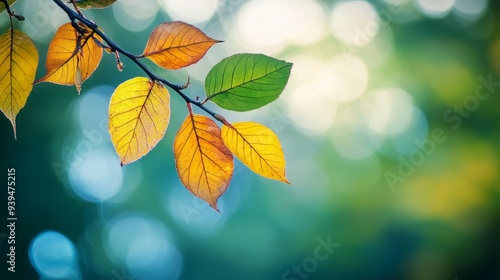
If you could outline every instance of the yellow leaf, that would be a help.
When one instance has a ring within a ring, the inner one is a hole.
[[[167,89],[161,84],[144,77],[136,77],[121,84],[117,87],[111,98],[109,109],[109,131],[113,145],[123,165],[133,162],[145,155],[156,146],[159,141],[163,138],[170,120],[170,96]]]
[[[0,37],[0,108],[7,118],[11,121],[14,131],[14,137],[16,137],[16,117],[19,112],[25,105],[32,88],[32,84],[35,78],[39,58],[37,49],[29,37],[24,33],[18,30],[10,29]]]
[[[233,156],[223,143],[220,129],[213,120],[205,116],[189,114],[176,135],[173,148],[177,171],[182,182],[186,187],[190,191],[196,196],[206,201],[217,211],[217,200],[226,190],[230,182],[233,172],[234,165]]]
[[[75,85],[79,93],[80,92],[81,84],[89,78],[98,66],[103,54],[103,49],[93,39],[101,41],[100,37],[89,29],[81,26],[84,33],[80,38],[76,30],[70,23],[66,23],[59,28],[49,46],[46,62],[47,74],[35,83],[45,82],[49,82],[62,85]]]
[[[291,183],[286,179],[285,172],[285,161],[284,156],[279,139],[270,129],[260,124],[252,122],[243,122],[230,125],[223,125],[222,130],[222,139],[227,147],[236,157],[253,171],[258,174],[264,177],[281,181],[285,183]]]
[[[151,34],[144,51],[141,57],[147,57],[161,67],[173,70],[182,68],[198,62],[215,43],[222,42],[213,39],[207,36],[200,30],[193,26],[183,22],[175,21],[177,22],[169,22],[161,24],[155,28]]]

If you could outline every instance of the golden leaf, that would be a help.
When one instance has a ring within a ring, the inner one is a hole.
[[[11,121],[14,131],[14,136],[16,139],[16,117],[19,112],[25,105],[33,86],[32,85],[35,78],[39,58],[37,49],[29,37],[24,33],[18,30],[10,29],[0,37],[0,108],[7,118]]]
[[[93,33],[90,29],[80,26],[85,33],[79,38],[78,34],[74,27],[70,23],[66,23],[59,28],[49,46],[46,62],[47,74],[35,83],[45,82],[49,82],[62,85],[75,85],[79,93],[80,92],[81,84],[88,79],[97,68],[103,55],[102,47],[97,44],[94,40],[101,40],[98,35]]]
[[[233,172],[234,165],[233,156],[223,143],[220,129],[213,120],[205,116],[189,114],[176,135],[173,148],[177,171],[182,182],[186,187],[190,191],[196,196],[206,201],[217,211],[217,200],[226,190],[230,182]]]
[[[144,51],[140,57],[146,57],[161,67],[173,70],[182,68],[198,62],[215,43],[222,42],[213,39],[205,35],[202,31],[195,27],[183,22],[177,21],[175,22],[169,22],[161,24],[155,28],[151,34]]]
[[[222,138],[226,146],[236,157],[253,171],[258,174],[264,177],[281,181],[290,184],[285,175],[285,160],[279,139],[270,129],[263,125],[252,122],[242,122],[229,125],[223,125],[222,130]]]
[[[117,87],[111,98],[109,109],[109,131],[113,145],[123,165],[133,162],[145,155],[156,146],[159,141],[163,138],[169,123],[170,117],[170,96],[167,89],[161,84],[144,77],[136,77],[121,84]]]

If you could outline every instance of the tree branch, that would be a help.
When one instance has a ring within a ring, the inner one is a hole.
[[[101,31],[96,23],[89,20],[82,15],[74,11],[60,0],[53,0],[68,16],[74,25],[76,25],[76,21],[80,22],[86,26],[103,39],[103,40],[113,52],[117,52],[127,57],[145,72],[148,76],[148,77],[154,81],[159,81],[173,90],[187,102],[198,107],[210,115],[217,120],[222,122],[221,119],[222,117],[206,107],[202,103],[187,96],[182,90],[187,87],[184,85],[176,85],[159,76],[150,69],[134,55],[117,44]],[[0,0],[5,3],[6,3],[6,0]]]
[[[24,16],[16,14],[15,13],[15,12],[11,10],[7,0],[0,0],[0,2],[4,3],[5,7],[5,8],[7,11],[7,12],[11,18],[14,17],[18,19],[19,21],[23,21],[25,20]],[[11,26],[12,24],[12,18],[11,20]]]

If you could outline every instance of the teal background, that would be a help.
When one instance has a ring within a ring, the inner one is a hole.
[[[467,19],[454,10],[443,16],[427,16],[414,1],[399,1],[404,9],[379,29],[374,42],[362,47],[353,47],[336,37],[331,26],[331,14],[340,1],[313,1],[325,16],[322,35],[302,44],[290,39],[275,43],[237,33],[251,1],[221,1],[210,20],[193,23],[212,37],[226,42],[214,46],[199,64],[180,71],[165,71],[148,62],[149,66],[170,81],[183,84],[190,75],[192,84],[185,92],[192,97],[203,96],[203,78],[212,65],[231,54],[241,52],[260,52],[294,63],[290,83],[277,101],[261,109],[245,113],[230,112],[208,105],[231,121],[257,121],[273,129],[281,139],[287,162],[287,174],[292,186],[261,178],[237,161],[231,186],[219,201],[221,215],[193,196],[181,185],[176,173],[172,151],[173,137],[188,112],[181,98],[172,93],[172,118],[165,137],[148,155],[121,169],[106,131],[107,104],[115,86],[130,78],[145,75],[131,62],[123,57],[126,66],[121,74],[116,70],[114,56],[105,54],[97,71],[85,82],[80,97],[74,88],[44,83],[35,85],[26,105],[17,118],[17,141],[8,118],[0,118],[0,170],[1,224],[6,223],[6,180],[8,168],[16,168],[16,274],[6,272],[7,229],[0,225],[0,279],[438,279],[500,279],[500,263],[499,123],[500,42],[498,1],[486,1],[487,7],[477,18]],[[151,30],[161,22],[179,19],[160,6],[136,11],[139,19],[132,28],[119,20],[128,17],[120,11],[133,3],[123,0],[119,7],[87,12],[117,43],[134,53],[141,53]],[[326,63],[347,53],[367,64],[368,81],[361,97],[343,102],[327,99],[341,92],[340,86],[327,84],[334,79],[323,69],[303,68],[304,56]],[[18,0],[13,8],[28,21],[14,24],[33,37],[41,56],[36,78],[42,77],[48,44],[55,29],[48,25],[48,19],[64,20],[64,13],[42,1]],[[395,134],[371,130],[370,121],[377,128],[378,114],[361,117],[369,109],[363,101],[374,90],[396,87],[409,93],[400,99],[383,99],[377,106],[392,108],[387,131],[401,125],[406,108],[417,108],[402,131]],[[93,185],[115,194],[98,200],[84,192]],[[381,18],[391,1],[369,1]],[[310,101],[297,104],[298,89],[311,95]],[[309,21],[299,19],[289,29],[295,32]],[[330,123],[323,124],[331,105],[335,115]],[[1,32],[7,31],[6,14],[1,13]],[[321,100],[322,80],[331,95]],[[321,246],[326,242],[336,244],[331,251]],[[453,111],[465,104],[475,110]],[[277,16],[272,19],[277,25],[286,18]],[[290,1],[290,6],[312,1]],[[487,98],[477,99],[478,88]],[[488,91],[483,80],[493,81]],[[363,120],[363,125],[357,124],[346,119]],[[36,11],[30,19],[29,9]],[[256,13],[255,30],[259,23]]]

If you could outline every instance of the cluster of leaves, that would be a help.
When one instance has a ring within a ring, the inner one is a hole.
[[[180,21],[162,23],[153,30],[141,55],[133,55],[114,43],[95,23],[87,19],[80,9],[103,8],[113,4],[116,0],[72,0],[73,9],[59,0],[53,0],[69,17],[70,21],[58,28],[50,44],[45,64],[47,72],[43,77],[34,82],[38,63],[38,51],[28,35],[13,28],[13,17],[23,20],[22,16],[16,14],[9,6],[16,0],[0,0],[0,12],[6,9],[10,19],[10,29],[0,37],[0,108],[12,124],[16,136],[16,116],[25,104],[34,84],[45,82],[75,86],[79,94],[83,84],[99,66],[104,51],[115,56],[118,70],[123,70],[120,54],[126,56],[143,69],[147,77],[136,77],[119,84],[111,98],[109,108],[109,131],[113,145],[123,165],[136,161],[151,151],[164,136],[170,121],[170,94],[167,86],[186,101],[188,114],[177,133],[173,145],[176,166],[179,177],[184,186],[196,196],[206,201],[217,211],[217,200],[226,191],[233,174],[235,156],[253,171],[264,177],[289,183],[285,175],[285,160],[279,139],[269,128],[254,122],[229,123],[225,118],[205,107],[206,102],[211,101],[222,108],[235,111],[247,111],[259,108],[276,100],[287,84],[292,64],[260,54],[237,54],[223,59],[210,70],[205,81],[206,98],[202,102],[190,98],[182,92],[190,85],[175,85],[153,73],[140,59],[146,58],[163,68],[170,70],[180,69],[198,62],[214,44],[222,42],[209,37],[196,27]],[[211,117],[193,113],[192,104],[207,112]],[[220,128],[214,120],[221,122]]]

